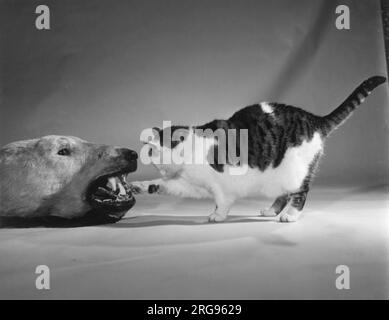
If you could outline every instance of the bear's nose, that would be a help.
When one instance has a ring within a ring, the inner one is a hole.
[[[121,148],[121,153],[123,157],[127,160],[132,161],[138,159],[138,155],[135,151],[128,149],[123,148],[122,150]]]

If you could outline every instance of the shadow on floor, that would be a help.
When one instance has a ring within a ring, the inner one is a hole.
[[[10,229],[21,228],[34,228],[38,227],[45,228],[72,228],[92,226],[103,225],[109,224],[117,222],[121,218],[113,216],[110,216],[106,214],[92,213],[94,214],[87,214],[84,216],[79,218],[69,219],[58,217],[53,216],[43,217],[25,218],[17,217],[0,217],[0,229],[6,228]]]
[[[232,215],[228,216],[227,220],[221,223],[210,223],[207,216],[175,216],[163,215],[165,216],[157,215],[147,215],[143,216],[129,217],[122,219],[119,223],[107,225],[102,226],[104,227],[117,228],[129,228],[148,227],[168,225],[204,225],[215,224],[238,223],[268,222],[275,221],[275,218],[268,218],[257,216],[236,216]]]

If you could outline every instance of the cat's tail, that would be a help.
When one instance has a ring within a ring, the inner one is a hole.
[[[327,136],[334,130],[346,121],[357,107],[362,104],[366,97],[378,86],[386,81],[386,78],[382,76],[374,76],[366,80],[353,91],[342,104],[329,114],[321,118],[321,129],[324,135]]]

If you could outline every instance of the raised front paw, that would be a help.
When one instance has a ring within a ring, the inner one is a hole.
[[[162,191],[161,185],[153,183],[155,182],[153,181],[134,181],[136,182],[132,182],[129,186],[132,193],[137,194],[143,194],[147,193],[152,194],[157,193],[161,193]]]
[[[159,193],[160,187],[160,185],[156,184],[150,184],[148,187],[148,193],[152,194],[155,193]]]
[[[228,215],[224,215],[216,213],[212,213],[209,217],[209,219],[208,217],[209,222],[221,222],[225,220],[226,220],[227,216]]]

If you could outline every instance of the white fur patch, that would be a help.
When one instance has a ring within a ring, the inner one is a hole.
[[[262,109],[264,113],[269,113],[269,114],[273,112],[273,110],[272,106],[270,106],[267,102],[263,102],[260,104]]]
[[[233,195],[237,198],[262,194],[269,197],[276,197],[285,193],[298,191],[304,179],[308,173],[309,166],[317,154],[322,151],[322,140],[319,134],[315,133],[313,137],[310,141],[305,141],[299,146],[291,148],[287,150],[281,163],[276,169],[270,166],[263,172],[256,168],[248,168],[246,174],[241,176],[233,176],[228,174],[228,170],[225,170],[223,174],[215,175],[227,193]]]

